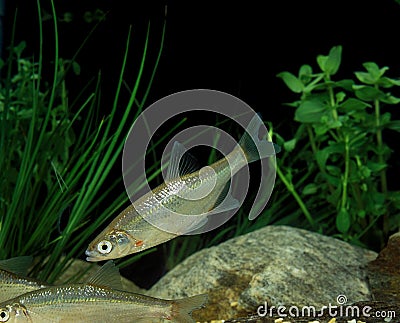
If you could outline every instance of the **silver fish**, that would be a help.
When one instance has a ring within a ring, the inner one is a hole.
[[[85,253],[88,261],[99,261],[118,258],[147,249],[204,226],[208,215],[227,211],[239,207],[239,202],[228,194],[220,205],[220,199],[232,176],[249,163],[267,157],[275,155],[275,146],[271,142],[258,139],[258,134],[264,122],[256,115],[250,122],[245,133],[232,151],[225,157],[214,163],[199,170],[181,176],[179,170],[179,157],[186,151],[180,143],[175,143],[171,153],[171,158],[165,182],[140,198],[122,212],[90,243]],[[254,140],[258,140],[257,145],[263,149],[257,149]],[[176,217],[176,213],[187,216]]]
[[[44,322],[48,323],[63,322],[83,322],[87,323],[110,322],[151,322],[155,319],[159,320],[163,319],[178,323],[194,322],[190,314],[194,310],[203,307],[208,298],[205,294],[176,300],[165,300],[119,290],[121,286],[121,277],[118,270],[110,260],[85,284],[71,284],[49,287],[24,294],[0,304],[0,322]]]
[[[28,256],[22,256],[0,261],[0,302],[10,299],[27,292],[36,290],[42,288],[46,286],[46,284],[37,280],[26,276],[29,267],[32,261],[32,257]]]

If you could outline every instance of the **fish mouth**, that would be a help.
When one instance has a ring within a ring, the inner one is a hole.
[[[95,252],[88,250],[86,250],[85,253],[87,257],[86,257],[86,261],[95,262],[97,262],[101,260],[96,257],[95,256]]]

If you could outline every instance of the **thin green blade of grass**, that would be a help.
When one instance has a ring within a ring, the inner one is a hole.
[[[5,88],[3,110],[1,116],[1,129],[0,148],[0,169],[6,169],[5,166],[7,157],[6,150],[6,135],[9,136],[9,132],[6,131],[7,129],[6,125],[9,117],[10,99],[10,91],[9,90],[11,86],[12,62],[12,58],[14,47],[15,32],[16,26],[17,11],[16,9],[13,22],[14,21],[11,34],[11,42],[9,52],[9,58],[7,64],[7,71],[5,84]],[[0,231],[2,228],[2,224],[4,220],[4,216],[1,216],[0,220]],[[0,205],[2,210],[6,209],[2,204],[6,201],[0,201]],[[1,174],[0,177],[1,178],[6,174]],[[5,212],[1,212],[1,214],[5,214]]]
[[[164,23],[162,32],[161,36],[161,40],[159,50],[157,56],[152,73],[150,79],[150,80],[143,96],[139,106],[139,109],[143,109],[145,102],[147,102],[147,98],[149,94],[152,85],[158,68],[164,46],[165,37],[166,31],[166,19],[164,19]]]
[[[71,258],[80,254],[88,237],[98,228],[92,224],[103,223],[110,215],[126,201],[125,191],[102,210],[94,222],[88,222],[88,215],[93,213],[105,200],[111,189],[119,183],[115,180],[111,188],[100,190],[113,166],[119,157],[123,148],[122,135],[137,95],[147,53],[150,25],[148,29],[139,71],[127,108],[114,132],[112,124],[115,120],[117,106],[121,105],[118,101],[126,63],[127,55],[126,51],[112,111],[93,131],[93,121],[83,122],[82,130],[75,141],[76,150],[71,150],[66,164],[56,164],[57,155],[51,153],[45,159],[46,151],[51,145],[45,142],[45,138],[54,143],[60,133],[67,134],[78,120],[81,113],[88,109],[88,116],[95,116],[93,111],[98,110],[100,101],[100,77],[97,82],[96,90],[87,97],[71,121],[67,104],[64,80],[66,72],[63,65],[60,70],[58,64],[65,64],[58,58],[58,34],[55,7],[51,1],[53,17],[55,44],[55,63],[51,89],[43,95],[40,91],[40,77],[43,66],[43,32],[40,18],[40,32],[39,77],[32,84],[30,92],[34,93],[33,100],[33,108],[21,162],[20,173],[13,191],[13,205],[7,207],[8,216],[0,224],[0,239],[11,241],[7,245],[1,244],[5,256],[10,252],[13,242],[18,241],[17,247],[12,251],[19,254],[32,253],[39,255],[41,272],[38,278],[52,282],[71,262]],[[136,112],[135,119],[141,111],[148,94],[158,66],[164,41],[165,29],[164,25],[159,52],[139,108]],[[57,98],[57,90],[60,86],[62,91],[62,110],[65,114],[60,117],[61,123],[55,126],[51,115]],[[160,170],[150,167],[147,173],[150,181],[159,175]],[[46,166],[52,173],[50,180],[46,182],[39,177],[45,174]],[[125,261],[122,265],[134,262],[139,257],[133,257]],[[65,226],[61,230],[60,223],[61,219],[66,220]],[[39,16],[41,11],[40,1],[37,1]],[[161,142],[151,147],[150,152],[154,150]],[[42,189],[45,189],[45,195],[41,201]],[[68,126],[61,125],[64,121],[69,122]],[[159,160],[153,165],[159,167]],[[8,121],[2,118],[3,123]],[[127,40],[128,47],[130,35]]]
[[[32,93],[36,94],[33,98],[32,118],[30,124],[24,152],[21,163],[20,168],[15,186],[12,197],[12,202],[7,210],[3,224],[0,239],[0,244],[3,250],[10,250],[9,245],[11,242],[10,237],[14,237],[16,236],[13,232],[15,229],[15,219],[21,218],[21,215],[27,206],[26,203],[28,194],[27,190],[33,169],[41,142],[43,139],[45,131],[50,115],[50,109],[47,110],[45,117],[42,123],[42,127],[38,135],[35,136],[36,121],[38,117],[38,110],[39,100],[38,95],[40,87],[40,79],[38,79],[36,88],[32,89]],[[42,29],[41,22],[39,23],[40,35],[40,46],[39,73],[41,73],[42,67],[41,53],[43,48]],[[38,7],[40,7],[40,1],[38,1]],[[58,56],[57,49],[56,51],[56,57]],[[36,82],[32,82],[33,87]]]
[[[96,172],[93,172],[93,177],[90,182],[87,182],[87,187],[84,182],[84,185],[87,189],[85,196],[78,200],[74,207],[77,210],[73,210],[76,214],[80,214],[89,207],[88,201],[93,195],[97,193],[98,189],[97,187],[103,183],[112,166],[118,158],[123,147],[122,142],[116,147],[120,135],[128,117],[130,109],[132,108],[134,100],[143,71],[145,58],[147,54],[147,48],[149,33],[148,31],[143,52],[142,60],[133,93],[117,130],[112,137],[99,164],[95,166]],[[120,88],[122,81],[122,77],[127,56],[126,54],[123,64],[120,81],[117,89],[117,93],[114,107],[111,113],[111,119],[108,123],[101,144],[105,144],[107,135],[110,129],[113,116],[116,110]],[[67,226],[68,234],[72,233],[76,224],[79,220],[79,216],[77,216],[71,220],[71,216]],[[50,274],[49,279],[52,280],[60,273],[56,270]],[[67,237],[60,241],[63,247],[68,246]],[[74,253],[78,248],[79,244],[74,246]],[[62,268],[66,261],[66,260],[58,267]]]

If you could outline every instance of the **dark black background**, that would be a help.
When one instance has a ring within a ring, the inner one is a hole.
[[[139,67],[139,61],[147,28],[150,21],[149,55],[146,63],[145,80],[149,78],[160,42],[165,10],[167,4],[167,26],[165,45],[157,74],[147,104],[175,92],[189,89],[202,88],[221,90],[236,96],[249,104],[254,110],[262,112],[263,118],[281,127],[283,133],[290,137],[293,114],[293,110],[282,105],[296,98],[275,75],[284,70],[296,73],[301,65],[307,63],[317,68],[315,59],[318,54],[327,54],[332,46],[343,45],[342,67],[337,77],[352,77],[352,72],[362,69],[362,62],[374,61],[380,66],[390,66],[389,76],[400,76],[400,6],[394,0],[366,1],[358,0],[314,1],[244,1],[240,2],[210,1],[187,1],[66,0],[56,1],[59,33],[60,57],[70,59],[95,24],[85,22],[82,18],[84,13],[98,8],[108,13],[106,19],[95,31],[77,59],[82,69],[80,76],[71,76],[68,80],[69,95],[72,99],[93,75],[102,70],[102,108],[105,114],[111,109],[129,28],[132,24],[132,40],[127,71],[125,78],[129,85],[133,83]],[[36,1],[21,0],[13,1],[6,2],[5,31],[5,43],[9,42],[15,10],[18,6],[16,34],[16,41],[25,40],[29,44],[25,54],[38,56],[39,35]],[[44,32],[44,55],[50,75],[54,41],[54,30],[50,19],[43,22]],[[143,262],[131,271],[134,276],[146,276],[149,280],[141,284],[147,288],[162,272]],[[398,139],[391,134],[387,134],[386,140],[396,149]],[[65,12],[73,13],[73,22],[61,22]],[[43,0],[41,4],[44,12],[51,12],[50,1]],[[393,159],[393,178],[399,175],[397,159]],[[388,107],[392,112],[399,107]],[[390,185],[398,185],[395,180]]]
[[[147,24],[151,21],[150,42],[150,54],[147,67],[151,68],[160,39],[164,15],[164,9],[167,4],[167,31],[162,59],[149,100],[149,104],[168,94],[183,90],[197,88],[208,88],[224,91],[239,97],[257,111],[263,111],[264,119],[280,122],[287,117],[291,117],[293,111],[282,107],[282,103],[289,101],[294,97],[275,75],[285,69],[296,74],[300,65],[307,63],[316,67],[315,58],[318,54],[327,54],[333,45],[343,45],[342,75],[351,78],[351,72],[361,68],[364,61],[375,61],[381,66],[389,66],[391,75],[399,76],[399,38],[400,6],[393,0],[367,2],[359,0],[315,1],[232,2],[218,1],[163,1],[83,0],[56,1],[57,16],[61,21],[65,12],[73,12],[73,21],[69,23],[59,21],[60,57],[71,58],[94,24],[85,23],[82,18],[85,11],[94,11],[97,7],[108,13],[106,20],[91,37],[78,59],[82,67],[82,75],[69,85],[71,93],[85,81],[85,77],[91,77],[101,68],[107,89],[106,96],[112,98],[121,64],[129,25],[133,26],[129,69],[126,79],[133,81],[137,72],[139,55],[143,45]],[[38,50],[38,31],[36,1],[19,0],[7,2],[5,37],[9,36],[15,7],[18,7],[17,26],[17,40],[26,40],[29,46],[27,52]],[[44,46],[47,52],[51,53],[53,38],[52,22],[48,19],[44,22],[45,38]],[[44,0],[40,3],[46,12],[50,12],[50,1]]]

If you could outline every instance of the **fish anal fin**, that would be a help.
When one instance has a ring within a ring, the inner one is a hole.
[[[184,323],[195,322],[192,317],[191,314],[193,311],[204,307],[207,302],[208,296],[207,294],[201,294],[182,299],[174,300],[172,304],[172,308],[171,315],[174,322]]]
[[[86,283],[87,284],[104,287],[108,287],[114,289],[123,290],[119,269],[115,266],[114,262],[110,260],[105,263]]]

